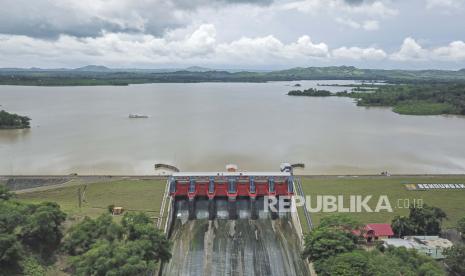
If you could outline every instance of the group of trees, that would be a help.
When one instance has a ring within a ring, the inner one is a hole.
[[[414,207],[410,207],[408,217],[402,216],[396,216],[392,221],[391,226],[396,236],[401,237],[409,235],[440,235],[441,229],[442,221],[448,217],[445,212],[439,208],[431,206],[424,204],[422,208]]]
[[[9,113],[4,110],[0,110],[0,129],[2,129],[7,128],[5,129],[14,128],[29,128],[30,126],[30,118],[26,117],[27,116],[22,116],[15,114]]]
[[[447,257],[444,261],[448,268],[449,269],[458,275],[465,275],[465,244],[455,245],[449,249],[445,250],[444,255]],[[465,242],[465,217],[463,217],[457,221],[457,229],[461,236],[463,242]]]
[[[444,275],[445,273],[435,261],[427,256],[421,255],[414,250],[409,250],[403,247],[398,248],[390,247],[383,251],[377,250],[368,251],[362,250],[356,250],[349,252],[332,256],[325,260],[318,263],[318,275],[326,275],[330,276],[337,275],[359,275],[363,276],[382,275],[417,275],[422,276]]]
[[[168,261],[171,257],[170,248],[171,246],[169,241],[161,231],[155,228],[150,218],[143,213],[126,213],[122,219],[121,224],[115,223],[109,214],[105,214],[95,219],[86,218],[80,223],[70,229],[63,243],[63,249],[71,256],[70,260],[73,274],[78,275],[144,275],[154,270],[156,263],[160,261]]]
[[[70,228],[64,236],[62,229],[62,223],[66,220],[66,215],[56,203],[25,204],[14,199],[14,194],[8,191],[4,186],[0,185],[0,276],[7,275],[45,275],[45,267],[55,262],[56,253],[65,254],[69,256],[70,271],[75,275],[147,275],[154,271],[157,262],[170,260],[171,256],[171,244],[164,234],[153,226],[153,221],[143,213],[126,213],[119,224],[115,222],[110,214],[104,214],[95,219],[86,217],[79,223]]]
[[[288,95],[291,96],[301,96],[320,97],[325,97],[334,95],[330,92],[326,90],[318,90],[313,88],[309,88],[302,91],[300,90],[292,90],[288,92]]]
[[[408,250],[404,248],[387,248],[383,250],[375,249],[369,252],[362,249],[360,243],[363,238],[359,235],[363,234],[363,229],[361,224],[354,220],[344,215],[336,215],[326,217],[322,219],[320,225],[304,236],[305,240],[303,256],[313,262],[316,272],[320,275],[412,275],[444,275],[444,273],[437,263],[432,259],[428,257],[420,255],[415,250]]]
[[[356,99],[359,106],[388,106],[393,107],[393,111],[400,114],[421,115],[456,114],[465,115],[465,83],[442,83],[405,84],[387,85],[374,85],[367,87],[362,86],[356,87],[350,92],[345,91],[334,93],[324,90],[318,90],[311,88],[304,90],[293,90],[287,93],[292,96],[301,96],[324,97],[328,96],[349,97]]]
[[[7,275],[18,273],[28,274],[28,271],[44,270],[41,265],[53,262],[53,254],[58,248],[63,235],[61,225],[65,221],[66,215],[56,203],[46,202],[39,204],[27,204],[21,203],[13,199],[13,194],[8,191],[4,186],[0,186],[0,265],[2,268],[0,275],[4,274]]]
[[[352,93],[350,96],[358,99],[358,105],[363,106],[391,106],[395,112],[402,114],[423,115],[448,114],[454,114],[465,115],[465,84],[461,83],[431,83],[427,84],[393,85],[380,86],[372,93]]]

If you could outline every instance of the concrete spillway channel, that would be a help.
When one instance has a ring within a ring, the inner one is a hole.
[[[301,248],[301,242],[296,230],[295,223],[292,219],[290,213],[279,213],[277,219],[271,219],[270,213],[258,208],[258,219],[251,219],[250,200],[246,199],[239,199],[236,204],[238,218],[234,220],[228,219],[229,203],[227,199],[216,199],[215,220],[209,220],[209,209],[207,200],[196,200],[195,219],[189,219],[189,208],[187,200],[181,200],[173,201],[172,220],[171,224],[170,237],[173,243],[172,258],[169,263],[163,264],[162,275],[309,275],[308,265],[300,257]],[[263,201],[257,200],[257,206],[263,206]]]

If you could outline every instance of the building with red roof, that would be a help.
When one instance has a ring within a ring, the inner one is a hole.
[[[369,242],[377,240],[388,239],[395,235],[394,234],[390,224],[384,224],[375,223],[371,224],[366,224],[362,232],[362,236]],[[360,231],[357,231],[353,233],[360,236]]]

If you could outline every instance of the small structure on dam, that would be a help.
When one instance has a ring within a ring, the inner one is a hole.
[[[216,218],[222,218],[237,219],[241,210],[246,214],[250,214],[250,219],[257,219],[260,214],[260,206],[257,206],[257,202],[262,202],[263,198],[278,198],[282,196],[288,197],[294,194],[293,174],[289,171],[275,172],[230,172],[207,172],[185,173],[174,173],[169,180],[169,193],[175,200],[177,207],[187,203],[188,207],[188,218],[192,220],[198,218],[199,208],[206,207],[203,201],[207,201],[208,218],[212,220]],[[227,217],[222,216],[218,209],[224,206],[223,201],[227,201]],[[278,213],[270,211],[273,219],[277,218]],[[245,206],[239,202],[245,202]]]

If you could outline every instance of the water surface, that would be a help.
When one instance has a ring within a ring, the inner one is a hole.
[[[378,173],[385,170],[395,173],[465,173],[465,118],[450,116],[411,116],[395,114],[387,108],[373,108],[357,107],[351,99],[334,97],[327,98],[293,97],[285,95],[296,82],[271,82],[264,83],[143,84],[124,87],[105,86],[97,87],[28,87],[0,86],[0,108],[30,116],[32,120],[32,128],[28,130],[0,130],[0,174],[66,174],[75,172],[81,174],[152,174],[154,163],[161,162],[173,164],[184,170],[223,170],[226,163],[236,163],[244,170],[277,170],[281,161],[302,162],[307,166],[304,174],[349,174]],[[313,87],[318,83],[332,83],[336,81],[300,81],[302,89]],[[130,112],[150,115],[149,119],[128,119]],[[346,88],[323,87],[335,91]]]

